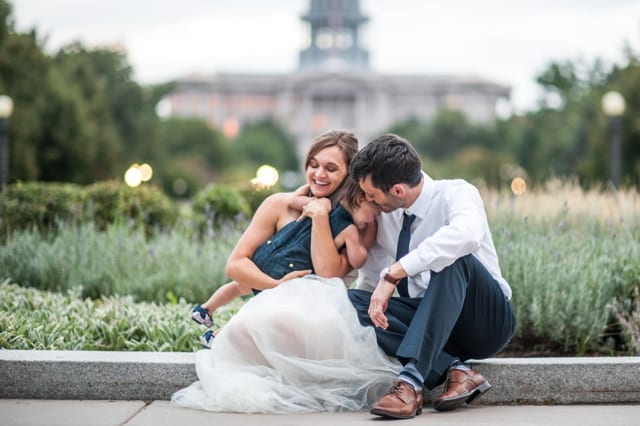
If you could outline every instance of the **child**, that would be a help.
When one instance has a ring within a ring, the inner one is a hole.
[[[313,265],[311,259],[311,216],[319,209],[328,209],[330,205],[329,199],[316,199],[299,195],[293,198],[292,205],[306,204],[299,219],[288,224],[257,248],[252,258],[255,264],[264,272],[274,278],[281,279],[294,270],[307,270],[313,274]],[[377,229],[375,219],[379,212],[378,208],[372,203],[365,201],[364,195],[357,182],[347,178],[344,187],[344,197],[329,214],[329,223],[336,247],[339,251],[344,249],[351,267],[357,269],[363,265],[375,238]],[[233,281],[222,286],[203,304],[195,306],[190,317],[196,322],[211,328],[214,324],[211,316],[215,310],[238,297],[269,288],[273,286],[255,283],[251,286]],[[213,330],[208,330],[203,337],[202,342],[205,347],[210,348],[214,337]]]

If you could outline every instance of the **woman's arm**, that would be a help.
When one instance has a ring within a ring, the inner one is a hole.
[[[308,274],[308,270],[291,272],[278,281],[260,270],[251,259],[258,246],[264,242],[287,222],[296,219],[289,214],[288,205],[290,194],[275,194],[270,196],[260,205],[247,228],[233,250],[227,262],[225,272],[228,277],[246,286],[257,289],[265,289],[274,287],[284,281]]]
[[[346,254],[339,253],[330,228],[329,219],[329,214],[331,207],[330,199],[323,198],[313,200],[308,203],[303,210],[302,217],[310,217],[312,221],[311,244],[311,257],[314,268],[316,274],[323,277],[341,277],[347,274],[351,269]]]

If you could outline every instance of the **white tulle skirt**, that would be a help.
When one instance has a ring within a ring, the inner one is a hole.
[[[315,277],[306,277],[287,282],[273,289],[265,291],[251,299],[223,328],[216,337],[211,350],[202,350],[196,353],[196,369],[199,380],[171,396],[173,405],[213,411],[224,411],[250,413],[294,413],[320,411],[357,411],[368,407],[382,396],[401,368],[398,361],[385,355],[377,345],[374,329],[360,326],[355,310],[349,301],[343,281],[339,279],[319,279]]]

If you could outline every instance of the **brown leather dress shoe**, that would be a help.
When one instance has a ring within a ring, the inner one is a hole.
[[[445,392],[438,397],[434,403],[434,409],[441,411],[445,411],[454,410],[465,403],[469,404],[477,397],[488,391],[491,387],[490,383],[474,369],[468,371],[460,369],[453,368],[449,370],[449,374],[445,388]]]
[[[392,384],[387,393],[371,408],[370,413],[375,415],[399,419],[405,419],[412,418],[422,413],[423,401],[422,391],[416,391],[413,386],[397,378]]]

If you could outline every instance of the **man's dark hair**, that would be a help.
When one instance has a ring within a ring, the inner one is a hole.
[[[386,134],[375,139],[363,147],[354,157],[349,167],[350,176],[358,182],[370,175],[372,185],[387,194],[393,185],[401,183],[407,184],[411,187],[417,186],[421,179],[421,160],[413,147],[406,139],[394,134]]]

